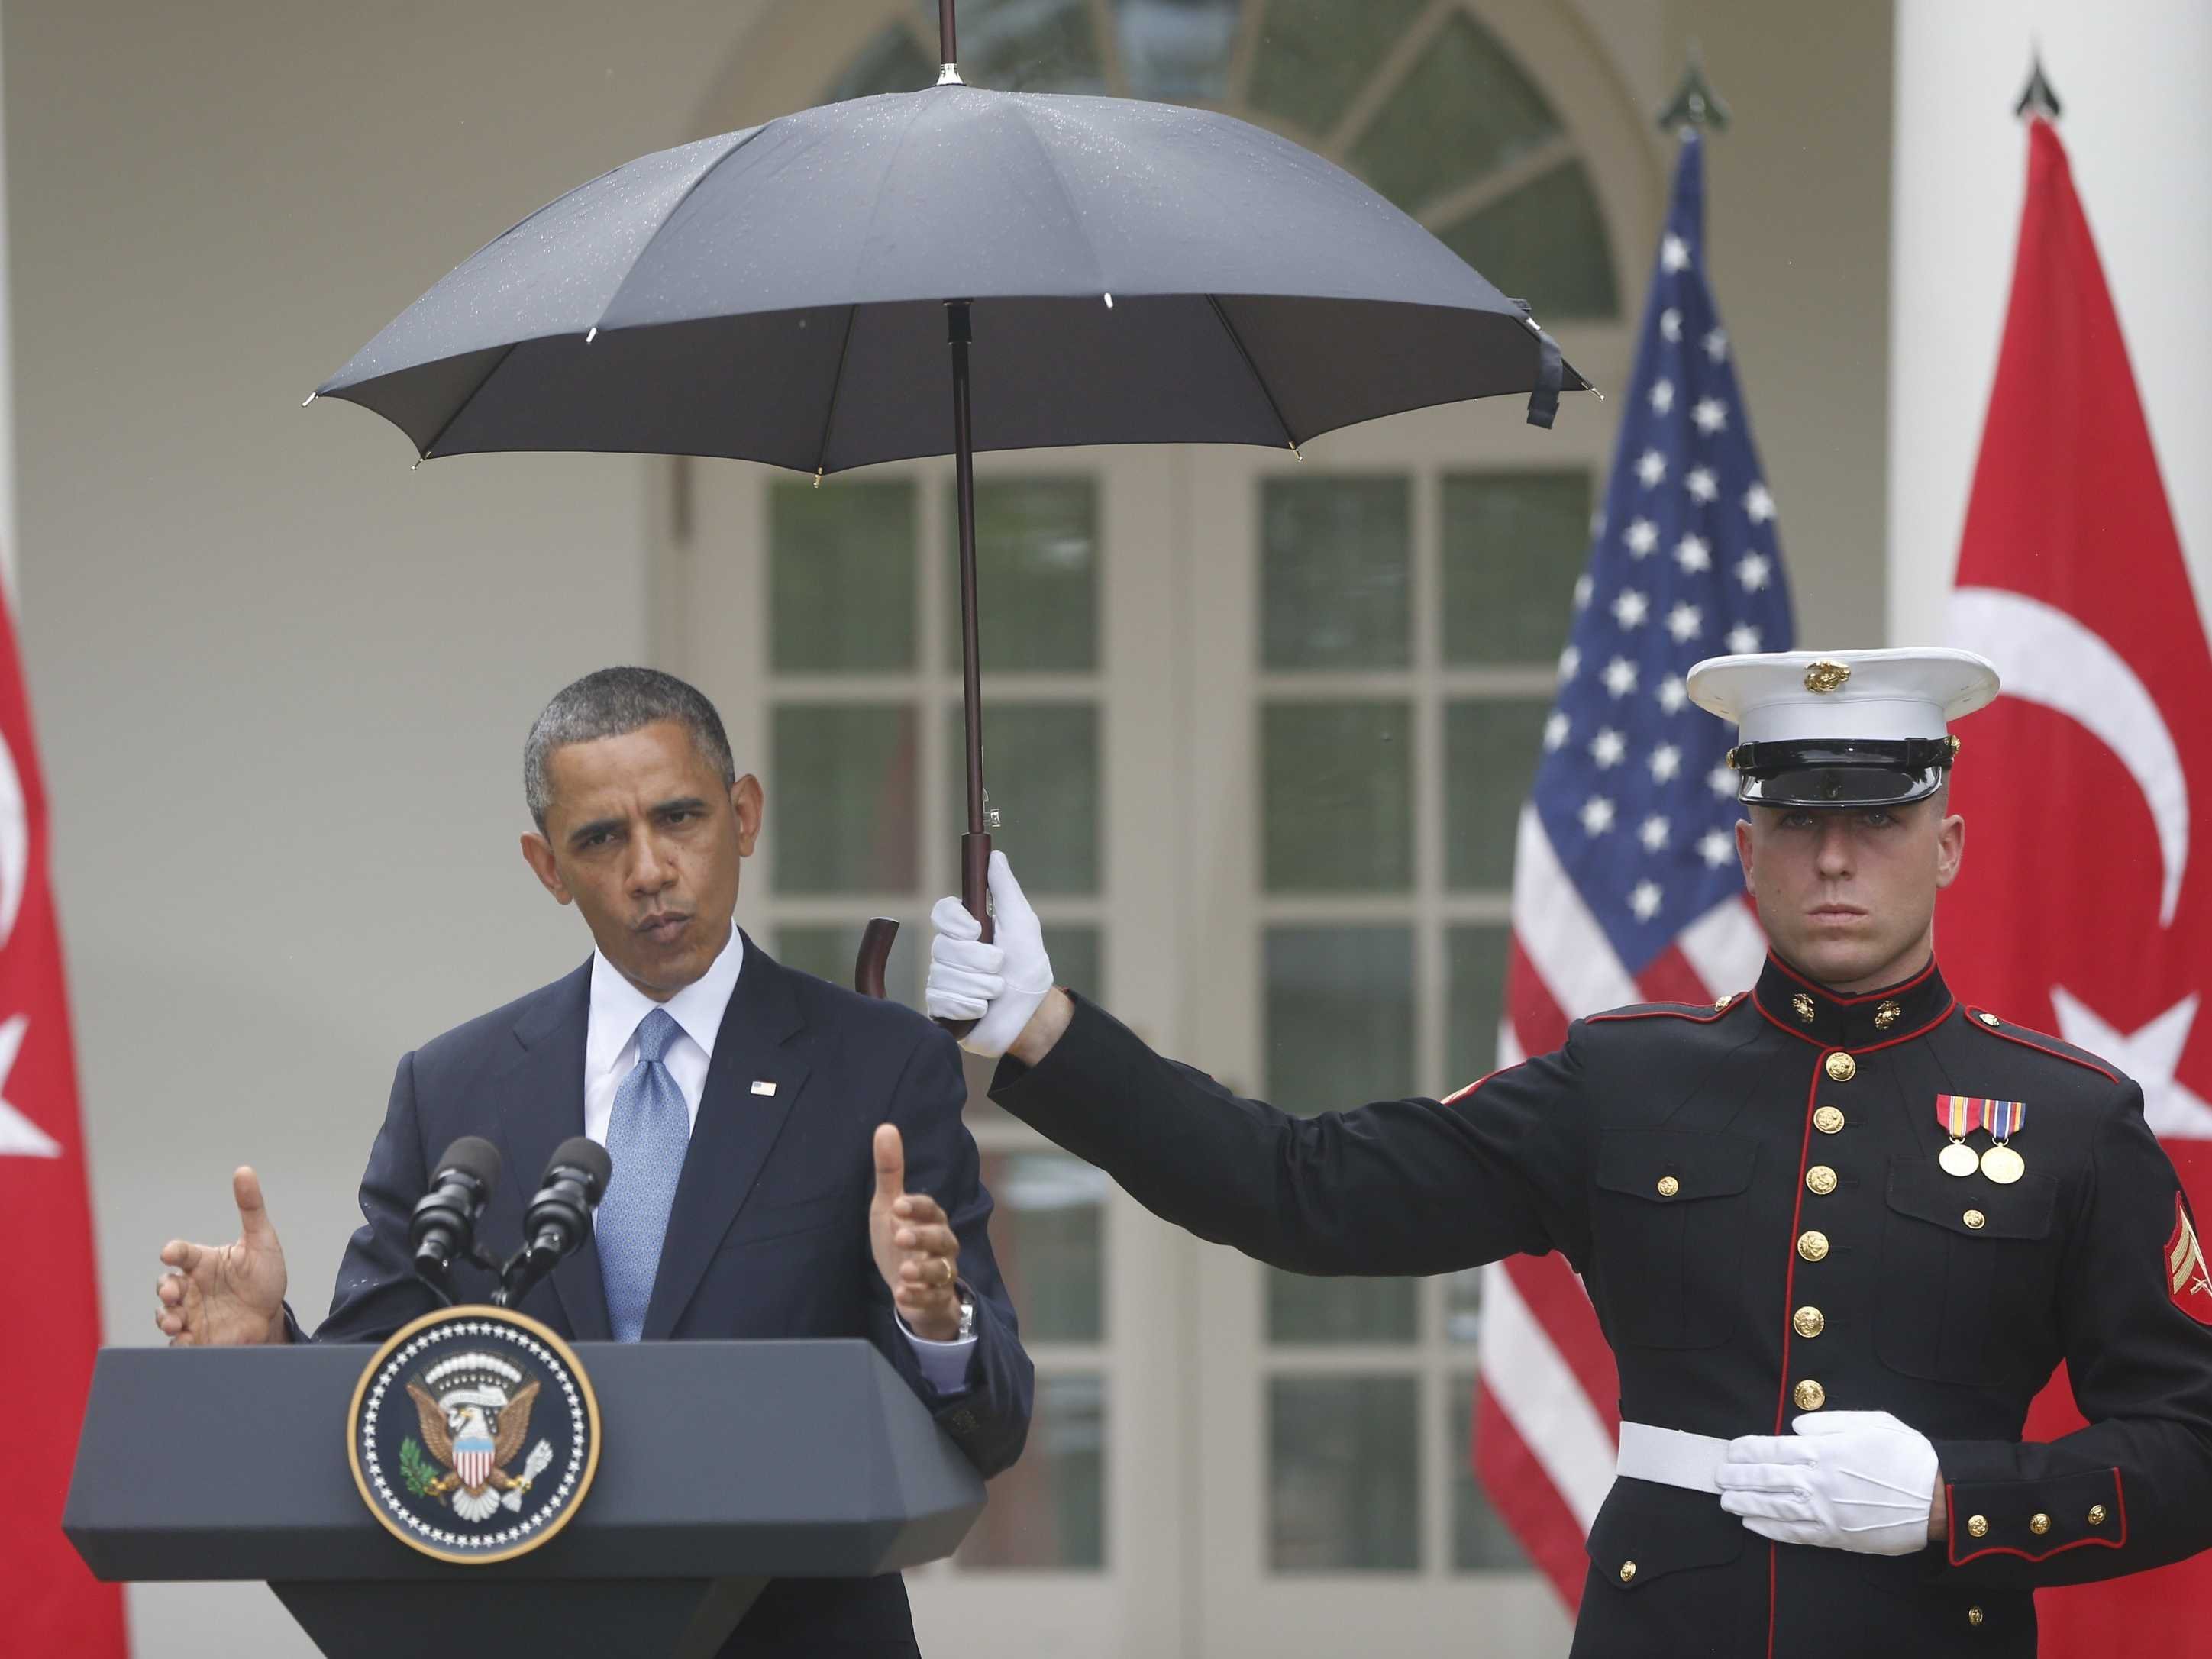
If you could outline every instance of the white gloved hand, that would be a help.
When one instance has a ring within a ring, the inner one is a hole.
[[[981,943],[981,927],[957,896],[941,898],[930,913],[934,935],[925,997],[928,1013],[935,1018],[977,1021],[960,1045],[971,1053],[994,1058],[1005,1054],[1054,987],[1037,916],[1023,893],[1004,854],[994,851],[988,863],[988,886],[994,924],[994,943]]]
[[[1796,1416],[1792,1437],[1738,1437],[1716,1474],[1723,1509],[1742,1517],[1747,1529],[1777,1541],[1887,1555],[1912,1553],[1925,1547],[1940,1461],[1929,1439],[1886,1411],[1836,1411]]]

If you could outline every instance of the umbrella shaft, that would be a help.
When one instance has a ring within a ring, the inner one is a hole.
[[[956,64],[957,61],[955,0],[939,0],[939,14],[940,40],[940,65]]]
[[[948,336],[952,362],[959,584],[962,629],[968,834],[979,836],[986,830],[982,757],[978,592],[975,532],[975,503],[969,373],[970,306],[967,301],[948,301]]]

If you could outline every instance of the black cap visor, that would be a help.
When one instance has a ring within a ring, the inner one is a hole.
[[[1954,751],[1949,739],[1916,738],[1881,742],[1774,742],[1738,745],[1730,758],[1744,776],[1738,795],[1743,804],[1774,807],[1847,810],[1908,804],[1934,795],[1942,786]]]

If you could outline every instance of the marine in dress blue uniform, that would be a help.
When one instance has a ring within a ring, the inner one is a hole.
[[[1753,988],[1711,1005],[1629,1007],[1575,1022],[1565,1046],[1440,1100],[1392,1100],[1312,1118],[1292,1117],[1156,1054],[1095,1004],[1068,997],[1056,1038],[1035,1065],[1004,1059],[992,1097],[1172,1222],[1283,1269],[1320,1275],[1450,1273],[1521,1252],[1560,1251],[1583,1278],[1618,1362],[1623,1432],[1619,1475],[1592,1528],[1576,1656],[2033,1655],[2034,1588],[2113,1577],[2174,1561],[2212,1543],[2212,1294],[2179,1181],[2145,1123],[2141,1088],[2099,1058],[1962,998],[1930,958],[1899,982],[1839,992],[1774,954]],[[1958,748],[1945,724],[1995,696],[1990,665],[1959,652],[1884,652],[1724,658],[1692,672],[1692,697],[1739,724],[1742,799],[1782,815],[1887,812],[1940,795]],[[998,946],[983,947],[941,906],[931,981],[933,1012],[987,1014],[971,1038],[1005,1050],[1045,1004],[1041,933],[1003,866]],[[2045,1445],[2020,1440],[2029,1403],[2063,1359],[2088,1427]]]

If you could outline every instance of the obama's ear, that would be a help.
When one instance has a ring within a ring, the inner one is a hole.
[[[525,833],[520,838],[520,849],[525,860],[545,890],[562,906],[573,902],[573,896],[561,876],[552,846],[544,835],[533,831]]]

